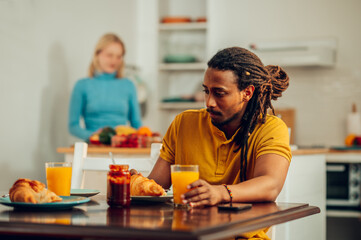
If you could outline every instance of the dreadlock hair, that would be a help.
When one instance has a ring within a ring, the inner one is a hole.
[[[264,66],[260,59],[253,53],[243,48],[237,47],[232,47],[221,50],[209,60],[207,67],[223,71],[229,70],[233,72],[237,79],[237,84],[240,92],[252,84],[255,89],[252,97],[248,103],[244,114],[241,120],[241,128],[235,137],[235,142],[238,146],[235,152],[239,151],[241,148],[240,169],[240,180],[241,182],[246,180],[247,159],[248,149],[248,139],[258,123],[265,123],[268,108],[270,108],[275,115],[271,100],[276,100],[282,96],[282,92],[288,88],[289,84],[289,78],[285,71],[281,67],[272,65]]]

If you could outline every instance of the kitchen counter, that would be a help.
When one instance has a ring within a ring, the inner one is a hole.
[[[301,149],[293,150],[292,153],[293,156],[299,155],[303,155],[320,154],[327,154],[330,150],[327,148],[304,148],[306,149]]]
[[[342,162],[349,163],[361,163],[361,150],[337,150],[331,149],[326,155],[326,161],[329,163],[344,163]]]
[[[336,157],[341,155],[346,156],[350,156],[348,157],[354,156],[360,158],[361,153],[361,149],[359,150],[338,150],[330,148],[300,148],[302,149],[293,150],[292,153],[293,156],[298,155],[320,154],[325,154],[328,156],[336,156]]]
[[[150,154],[150,148],[128,148],[110,147],[92,146],[88,146],[88,151],[86,152],[95,154],[100,153],[98,154],[104,153],[109,154],[107,153],[112,152],[114,154]],[[74,147],[59,147],[58,149],[57,147],[57,152],[65,154],[74,153]]]
[[[343,150],[329,149],[328,153],[341,154],[361,154],[361,149],[359,150]]]

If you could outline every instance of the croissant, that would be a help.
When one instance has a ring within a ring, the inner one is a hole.
[[[166,195],[166,193],[164,189],[158,184],[153,180],[151,180],[145,177],[140,174],[135,174],[131,176],[130,187],[130,192],[131,196],[162,196]]]
[[[13,202],[39,203],[43,203],[56,202],[63,200],[53,192],[45,188],[45,184],[41,183],[40,181],[21,178],[20,177],[13,185],[9,191],[10,200]]]

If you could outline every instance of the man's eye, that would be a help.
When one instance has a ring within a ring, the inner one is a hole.
[[[218,97],[221,97],[225,95],[225,92],[215,92],[214,95]]]
[[[205,89],[203,89],[203,91],[205,94],[209,94],[209,90]]]

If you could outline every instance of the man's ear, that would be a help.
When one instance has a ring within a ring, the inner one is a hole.
[[[247,102],[252,98],[254,91],[255,87],[252,85],[251,85],[247,87],[242,91],[244,91],[243,98],[242,100]]]

